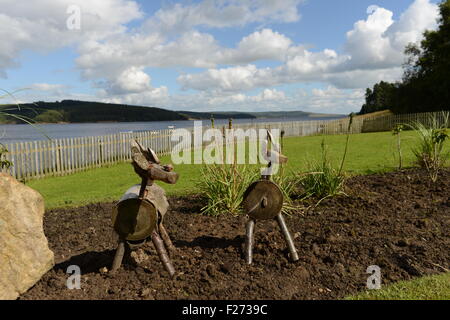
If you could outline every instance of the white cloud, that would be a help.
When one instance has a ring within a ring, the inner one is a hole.
[[[2,26],[0,30],[0,77],[6,77],[6,69],[19,66],[19,56],[25,50],[31,50],[43,52],[48,52],[52,50],[92,39],[100,39],[125,31],[124,24],[132,20],[142,17],[142,13],[135,2],[123,0],[92,0],[88,1],[78,0],[30,0],[26,1],[0,0],[0,25]],[[78,5],[81,9],[81,30],[68,30],[66,22],[69,16],[66,11],[69,5]]]
[[[354,29],[347,33],[347,42],[345,43],[344,50],[352,57],[347,63],[346,68],[358,68],[381,67],[385,66],[392,54],[390,46],[389,38],[384,35],[384,33],[394,22],[392,18],[394,14],[390,11],[383,8],[377,8],[373,13],[369,15],[368,19],[364,21],[359,21],[354,25]]]
[[[212,106],[222,106],[228,102],[231,102],[235,105],[244,104],[279,102],[286,100],[285,92],[274,89],[268,89],[266,88],[258,94],[251,96],[239,93],[240,94],[230,94],[216,93],[216,96],[213,96],[208,99],[208,104]]]
[[[268,29],[254,32],[240,41],[236,48],[225,48],[220,46],[212,35],[195,31],[188,31],[181,34],[179,38],[169,41],[158,33],[128,35],[126,34],[114,37],[105,41],[91,41],[79,46],[80,55],[76,61],[85,79],[95,79],[103,77],[109,79],[115,79],[131,66],[140,68],[145,67],[177,67],[214,68],[219,64],[231,65],[235,64],[239,65],[260,60],[277,60],[282,61],[286,59],[288,54],[294,50],[299,50],[291,46],[291,40],[281,34]]]
[[[353,29],[347,33],[347,38],[342,55],[331,49],[326,49],[320,52],[313,52],[301,46],[293,46],[287,37],[282,46],[285,52],[278,52],[278,60],[286,62],[280,66],[272,68],[258,68],[252,64],[244,66],[236,66],[217,69],[211,68],[202,73],[182,75],[177,79],[184,89],[238,91],[290,83],[311,82],[323,82],[331,84],[339,88],[362,88],[370,86],[381,80],[392,81],[399,80],[402,73],[401,66],[405,59],[403,51],[406,45],[411,41],[416,42],[420,40],[425,30],[435,28],[438,15],[437,5],[433,4],[428,0],[416,0],[401,16],[398,21],[394,21],[392,12],[383,8],[373,6],[368,8],[370,13],[367,19],[356,22]]]
[[[111,82],[107,82],[109,93],[117,94],[132,93],[141,93],[147,91],[151,88],[151,80],[150,76],[143,71],[135,67],[130,67],[120,74],[118,78]]]
[[[67,86],[61,84],[57,84],[39,83],[35,83],[30,86],[30,89],[34,90],[43,91],[49,91],[62,90],[67,88]]]
[[[178,3],[159,10],[156,13],[146,24],[146,29],[154,30],[158,30],[165,33],[172,32],[178,33],[198,26],[202,26],[212,28],[220,28],[236,26],[243,26],[250,23],[265,22],[294,22],[300,19],[297,7],[301,0],[279,0],[275,1],[261,0],[206,0],[198,3],[186,5]]]
[[[423,32],[428,29],[435,29],[437,25],[438,9],[436,5],[427,0],[416,0],[412,4],[400,17],[398,21],[392,20],[393,14],[391,11],[378,7],[372,9],[373,11],[365,21],[363,20],[356,22],[352,31],[347,32],[347,41],[345,45],[345,52],[352,57],[342,68],[349,69],[373,69],[393,67],[399,67],[404,61],[404,56],[403,52],[406,46],[411,42],[415,43],[421,40]]]
[[[164,108],[167,108],[167,105],[170,101],[167,87],[162,86],[164,87],[152,88],[140,93],[128,93],[120,95],[116,95],[112,96],[101,92],[99,96],[102,102],[125,104],[133,105],[156,106]]]
[[[332,86],[329,86],[325,89],[313,89],[311,94],[306,94],[303,98],[303,103],[306,103],[308,106],[306,110],[318,112],[335,113],[347,114],[351,111],[359,111],[364,101],[364,96],[365,90],[361,89],[351,90],[342,90]]]
[[[104,82],[98,83],[98,86],[101,88],[98,94],[104,102],[144,105],[151,105],[162,102],[166,102],[169,95],[168,88],[163,86],[158,88],[152,87],[151,81],[151,77],[141,69],[134,67],[130,67],[120,74],[116,79]]]
[[[265,89],[261,94],[255,97],[255,101],[259,102],[260,101],[280,100],[282,100],[285,98],[285,94],[283,91],[279,91],[275,89]]]
[[[394,24],[386,31],[386,35],[389,37],[392,47],[398,51],[400,51],[410,42],[416,43],[422,39],[422,34],[424,30],[436,29],[438,16],[438,6],[426,0],[416,0],[401,16],[398,22]]]
[[[8,69],[19,65],[21,52],[28,50],[44,52],[67,46],[74,46],[79,54],[76,64],[84,79],[92,82],[98,91],[94,99],[133,104],[159,105],[163,107],[192,107],[191,102],[206,106],[243,107],[294,107],[300,98],[301,107],[329,106],[337,109],[341,108],[331,101],[333,97],[345,107],[353,106],[359,100],[348,98],[350,89],[366,88],[381,80],[394,81],[401,78],[404,46],[411,42],[420,41],[423,30],[436,28],[437,6],[428,0],[415,0],[396,22],[391,11],[377,6],[369,6],[367,19],[356,22],[349,32],[341,52],[330,49],[315,52],[266,26],[245,36],[233,47],[223,47],[207,29],[242,26],[254,23],[265,25],[272,22],[285,23],[298,21],[300,17],[298,10],[299,0],[270,1],[266,0],[207,0],[185,4],[167,5],[134,29],[127,28],[127,23],[142,18],[144,14],[135,1],[119,0],[32,0],[28,1],[0,0],[1,11],[0,16],[0,77],[5,77]],[[177,80],[183,88],[198,90],[194,95],[170,95],[167,87],[154,88],[151,83],[151,77],[145,70],[150,67],[164,68],[185,67],[205,68],[204,72],[180,75]],[[325,90],[292,96],[273,88],[282,84],[311,82],[331,85]],[[80,5],[82,14],[81,31],[71,31],[66,28],[67,8],[71,4]],[[34,84],[34,90],[53,92],[67,89],[44,84]],[[275,67],[258,68],[255,63],[262,60],[280,63]],[[245,93],[256,88],[262,89],[259,94],[250,96]]]
[[[394,82],[400,79],[403,73],[403,69],[400,67],[394,67],[390,68],[369,70],[364,70],[360,69],[327,74],[323,76],[322,81],[333,85],[339,88],[344,89],[351,89],[366,88],[371,87],[376,83],[382,81]]]
[[[257,31],[243,38],[239,43],[236,49],[231,49],[225,50],[218,48],[216,48],[223,52],[215,62],[225,64],[243,64],[253,62],[260,60],[269,60],[284,61],[292,44],[291,40],[282,34],[266,28],[260,31]]]
[[[310,90],[300,89],[292,93],[288,94],[282,90],[265,88],[255,95],[249,95],[241,93],[213,92],[206,92],[202,91],[192,94],[179,94],[169,95],[166,87],[152,88],[141,93],[111,94],[104,89],[99,90],[96,95],[68,92],[66,86],[57,84],[35,84],[28,87],[37,89],[23,91],[14,95],[17,100],[5,99],[2,103],[9,103],[39,101],[58,101],[66,99],[104,102],[134,105],[144,105],[165,108],[170,104],[172,110],[209,111],[271,111],[282,110],[293,111],[300,110],[312,112],[343,113],[359,110],[364,98],[364,90],[343,90],[330,86],[324,89],[316,89]]]
[[[367,14],[371,14],[379,8],[381,8],[377,5],[370,5],[367,9]]]
[[[288,111],[296,111],[301,110],[311,112],[321,112],[347,114],[353,111],[359,110],[364,100],[364,95],[365,91],[361,89],[355,90],[343,90],[330,86],[324,89],[307,90],[303,89],[298,90],[294,93],[288,94],[281,90],[275,89],[265,89],[255,95],[248,95],[240,93],[212,92],[201,92],[191,95],[175,95],[170,98],[170,102],[174,109],[179,110],[204,111],[220,110],[221,111],[251,111],[255,112],[283,110]]]
[[[1,99],[1,103],[9,104],[10,103],[14,104],[19,103],[27,103],[39,101],[50,101],[73,100],[96,101],[102,101],[99,97],[91,94],[76,92],[76,88],[75,88],[60,84],[37,83],[26,86],[26,88],[15,91],[12,92],[12,95],[6,95]]]
[[[210,69],[203,73],[195,74],[182,75],[178,78],[178,82],[186,89],[187,88],[198,90],[208,90],[210,89],[224,91],[243,91],[251,89],[258,86],[257,82],[259,78],[263,78],[257,74],[261,73],[261,69],[257,69],[255,65],[248,65],[246,66],[240,66],[228,68],[214,69]]]

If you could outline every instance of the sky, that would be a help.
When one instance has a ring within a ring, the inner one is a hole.
[[[359,111],[364,101],[365,90],[381,80],[396,81],[401,79],[405,45],[421,41],[424,30],[436,29],[438,16],[438,0],[208,0],[198,1],[58,0],[0,0],[0,89],[14,93],[12,97],[8,95],[3,96],[0,103],[44,101],[58,101],[69,99],[151,106],[174,110],[207,111],[289,111],[297,110],[325,113],[347,113]]]

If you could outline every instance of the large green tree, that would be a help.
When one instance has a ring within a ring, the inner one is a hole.
[[[392,108],[392,97],[394,93],[395,87],[393,84],[386,82],[382,81],[374,85],[373,89],[367,88],[365,97],[366,103],[362,107],[360,114],[364,114],[384,110]]]
[[[398,91],[395,97],[395,107],[394,112],[421,112],[445,110],[450,110],[450,79],[449,75],[450,71],[450,0],[446,0],[440,4],[440,17],[438,22],[439,28],[434,31],[426,31],[420,46],[411,44],[407,47],[405,52],[408,56],[408,61],[405,67],[405,71],[403,81],[399,86]]]
[[[369,89],[368,93],[373,93],[366,96],[366,103],[362,108],[361,113],[373,112],[374,108],[380,110],[380,108],[389,109],[396,113],[404,113],[425,112],[445,110],[450,110],[450,0],[445,0],[439,4],[440,12],[440,16],[437,30],[429,31],[424,31],[424,37],[420,44],[411,44],[406,47],[405,52],[408,58],[404,66],[404,75],[401,82],[394,84],[389,84],[392,88],[390,95],[386,95],[388,102],[383,104],[377,102],[371,109],[373,97],[372,96],[376,87],[382,84],[376,84],[373,91]]]

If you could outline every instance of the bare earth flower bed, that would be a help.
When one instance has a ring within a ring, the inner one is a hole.
[[[436,184],[432,184],[425,171],[419,170],[409,170],[401,172],[354,177],[347,181],[346,195],[324,201],[317,207],[308,209],[305,203],[298,203],[298,213],[286,218],[288,226],[294,237],[300,260],[294,264],[288,261],[286,245],[275,221],[256,224],[254,264],[248,267],[241,256],[245,230],[245,217],[221,216],[217,218],[198,215],[204,201],[198,196],[170,198],[171,208],[167,215],[165,224],[178,251],[172,258],[179,275],[171,281],[163,268],[156,253],[151,245],[143,248],[147,254],[138,253],[139,266],[134,258],[127,259],[121,269],[114,276],[102,271],[111,265],[117,240],[111,227],[110,218],[113,203],[100,203],[78,208],[50,210],[45,216],[44,227],[51,249],[55,252],[56,266],[50,271],[30,290],[19,298],[24,299],[332,299],[341,298],[365,289],[367,277],[366,270],[369,265],[380,265],[383,285],[397,281],[442,272],[450,268],[450,171],[445,170]],[[67,267],[74,264],[80,266],[82,274],[81,290],[66,289]]]

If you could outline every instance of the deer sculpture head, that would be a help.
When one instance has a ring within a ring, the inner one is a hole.
[[[149,148],[145,148],[135,140],[131,142],[132,160],[133,160],[132,164],[136,173],[144,180],[148,180],[148,184],[152,184],[154,180],[158,180],[170,184],[174,184],[177,182],[179,175],[173,171],[173,166],[169,164],[165,165],[161,165],[161,163],[155,152]]]

